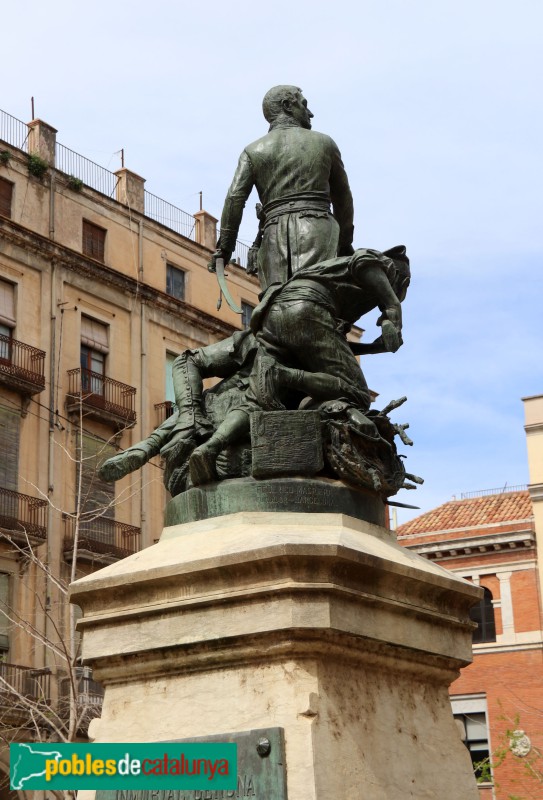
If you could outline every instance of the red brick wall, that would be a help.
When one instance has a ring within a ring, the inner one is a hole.
[[[486,693],[491,749],[495,752],[503,748],[507,741],[506,731],[522,728],[532,741],[532,753],[525,759],[515,757],[509,752],[502,764],[494,770],[496,800],[508,800],[511,795],[522,799],[543,798],[543,783],[539,783],[529,772],[528,763],[533,762],[534,767],[543,773],[543,756],[534,755],[534,747],[543,750],[543,650],[532,650],[475,655],[473,664],[463,670],[461,676],[451,685],[450,695]]]
[[[515,629],[518,632],[523,632],[541,629],[541,620],[539,608],[539,600],[538,577],[536,572],[533,568],[532,570],[525,570],[512,573],[511,580],[511,587],[513,602]]]

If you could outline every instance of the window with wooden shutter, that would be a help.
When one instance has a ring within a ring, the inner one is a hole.
[[[9,575],[5,573],[0,573],[0,659],[9,649],[9,618],[10,614],[9,603]]]
[[[115,529],[114,525],[115,513],[114,503],[115,495],[114,483],[107,483],[100,478],[98,470],[102,463],[116,453],[114,447],[97,438],[84,434],[79,436],[78,459],[78,469],[81,473],[80,521],[79,525],[80,539],[80,545],[84,547],[85,540],[99,541],[108,544],[115,544]]]
[[[7,281],[0,280],[0,323],[1,323],[10,328],[15,327],[15,286]]]
[[[83,391],[89,391],[102,396],[104,392],[105,361],[106,355],[109,351],[108,342],[109,327],[89,317],[81,316],[81,339],[80,360]]]
[[[83,239],[82,250],[84,254],[102,262],[105,260],[105,246],[106,230],[86,220],[83,220]]]
[[[13,189],[13,183],[2,178],[0,178],[0,215],[11,218],[11,212]]]
[[[81,478],[81,512],[102,511],[106,517],[115,518],[113,503],[115,495],[114,484],[103,481],[98,474],[98,469],[105,460],[116,454],[115,447],[97,438],[84,434],[80,438],[81,445],[79,449],[79,467],[82,471]]]
[[[15,326],[15,286],[12,284],[0,279],[0,363],[7,364],[11,363],[12,357],[12,347],[13,329]]]
[[[0,406],[0,453],[5,454],[9,454],[9,457],[0,458],[0,487],[14,491],[18,491],[18,464],[20,429],[20,413],[10,408]]]
[[[185,272],[182,270],[170,264],[167,264],[167,269],[166,292],[169,295],[179,300],[185,300]]]

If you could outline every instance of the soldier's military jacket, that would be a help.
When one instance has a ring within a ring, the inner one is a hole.
[[[263,208],[263,237],[258,259],[259,277],[264,290],[273,283],[283,283],[298,269],[336,256],[351,245],[353,236],[353,201],[347,177],[338,147],[330,137],[324,134],[303,128],[292,120],[284,120],[273,126],[268,134],[246,147],[240,157],[236,172],[226,198],[221,219],[221,230],[218,248],[233,253],[245,203],[253,187],[257,189]]]

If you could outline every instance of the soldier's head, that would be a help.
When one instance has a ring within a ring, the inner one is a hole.
[[[314,116],[307,106],[307,102],[303,96],[302,91],[299,87],[284,85],[279,85],[269,90],[266,94],[263,100],[263,112],[266,119],[271,125],[282,116],[287,117],[295,121],[301,127],[311,130],[311,120]]]

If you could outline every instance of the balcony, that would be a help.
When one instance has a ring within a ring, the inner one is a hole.
[[[78,728],[84,735],[91,720],[101,715],[104,693],[103,686],[92,679],[92,668],[77,666],[75,670],[75,680],[77,695]],[[66,676],[60,679],[60,691],[61,711],[65,717],[69,717],[70,699],[72,688],[70,677]]]
[[[26,396],[32,396],[44,390],[45,386],[44,368],[45,352],[10,337],[4,334],[0,334],[0,383]]]
[[[47,500],[30,496],[0,487],[0,528],[9,531],[14,538],[26,540],[26,537],[37,540],[45,540],[47,533],[47,510],[48,504]]]
[[[90,417],[118,428],[131,427],[136,421],[135,401],[136,388],[129,386],[98,373],[80,367],[68,371],[69,384],[67,398],[67,412],[78,412],[81,403],[83,413],[86,418]]]
[[[0,662],[0,711],[3,728],[12,727],[22,731],[30,726],[34,731],[35,720],[41,716],[36,714],[34,720],[31,719],[32,707],[48,712],[51,701],[50,686],[51,671],[47,668],[43,669],[36,669],[4,662]]]
[[[26,716],[27,712],[26,700],[46,705],[50,704],[50,670],[46,668],[39,670],[23,666],[0,662],[0,707],[12,712],[14,718],[21,714]]]
[[[141,529],[106,517],[99,517],[91,522],[85,521],[79,523],[79,532],[77,550],[77,560],[112,562],[137,552],[141,549]],[[75,519],[64,514],[64,556],[69,562],[73,558],[75,527]]]
[[[159,427],[161,425],[170,417],[177,411],[177,406],[171,401],[166,401],[154,405],[156,415],[155,420],[155,427]]]
[[[86,666],[78,669],[78,687],[77,704],[79,713],[83,715],[87,728],[90,720],[101,715],[104,694],[104,690],[103,686],[92,678],[92,670]]]

